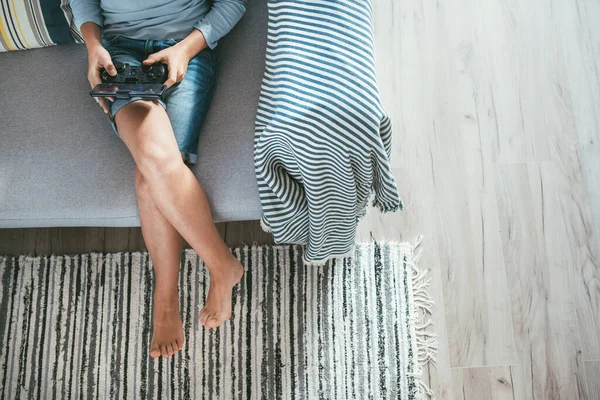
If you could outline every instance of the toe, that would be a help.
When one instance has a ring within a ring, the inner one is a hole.
[[[208,315],[206,321],[206,325],[208,328],[212,328],[216,327],[215,324],[218,324],[218,315],[214,313],[212,313]]]
[[[156,358],[161,356],[161,352],[159,348],[156,344],[152,344],[151,346],[150,353],[150,357],[152,358]]]
[[[181,350],[177,343],[177,341],[174,341],[172,344],[172,346],[174,354],[176,354]]]
[[[167,358],[168,356],[168,351],[166,346],[161,346],[161,353],[163,358]]]
[[[207,328],[209,328],[208,323],[212,318],[212,314],[206,313],[203,319],[203,323],[202,324]]]
[[[175,354],[172,343],[170,343],[166,345],[167,351],[169,357]]]
[[[177,350],[180,351],[183,349],[183,340],[181,340],[177,339],[175,343]]]
[[[220,325],[220,321],[219,320],[216,316],[212,316],[207,322],[207,326],[210,328],[216,328]]]

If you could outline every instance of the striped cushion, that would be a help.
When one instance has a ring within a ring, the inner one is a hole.
[[[64,43],[83,42],[82,36],[75,24],[68,0],[0,0],[0,52],[44,47]]]
[[[275,242],[306,244],[305,261],[319,263],[351,253],[354,246],[357,222],[364,214],[370,198],[383,212],[401,210],[402,204],[390,166],[391,140],[391,122],[380,101],[375,72],[372,4],[370,0],[268,0],[268,36],[266,64],[256,119],[254,148],[255,166],[263,215],[261,222],[264,229],[273,232]]]

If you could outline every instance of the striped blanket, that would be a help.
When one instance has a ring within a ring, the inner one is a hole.
[[[323,263],[329,259],[346,256],[354,250],[357,221],[364,215],[370,199],[382,212],[402,210],[402,204],[389,163],[391,148],[391,122],[380,101],[375,74],[374,55],[373,8],[370,0],[312,0],[292,1],[268,0],[268,36],[266,64],[255,125],[254,160],[263,215],[261,221],[264,230],[271,231],[277,243],[306,244],[305,263]]]

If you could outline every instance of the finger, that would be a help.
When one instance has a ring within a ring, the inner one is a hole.
[[[171,66],[169,66],[168,70],[168,79],[164,82],[168,89],[169,88],[174,84],[177,82],[177,72],[176,68],[171,68]]]
[[[143,61],[143,64],[148,65],[156,63],[161,61],[162,59],[160,52],[158,53],[156,53],[149,55],[147,59]]]
[[[175,79],[171,78],[170,78],[168,79],[163,83],[168,87],[166,88],[169,88],[176,83]]]
[[[95,69],[94,69],[88,73],[88,80],[90,84],[91,88],[93,88],[97,85],[101,83],[100,74],[99,70]]]
[[[98,98],[98,103],[106,114],[107,113],[109,112],[109,107],[104,99],[100,98],[99,100]]]
[[[110,56],[101,60],[101,67],[102,67],[106,70],[108,74],[112,76],[116,76],[117,75],[117,71],[110,57]]]

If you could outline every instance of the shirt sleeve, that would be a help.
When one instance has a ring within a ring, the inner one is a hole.
[[[230,31],[241,18],[246,9],[247,0],[214,0],[211,10],[193,27],[201,31],[209,47],[213,50],[217,45],[218,40]]]
[[[80,29],[82,24],[86,22],[93,22],[103,28],[103,19],[101,10],[100,5],[100,0],[70,0],[70,4],[75,22],[76,26]]]

